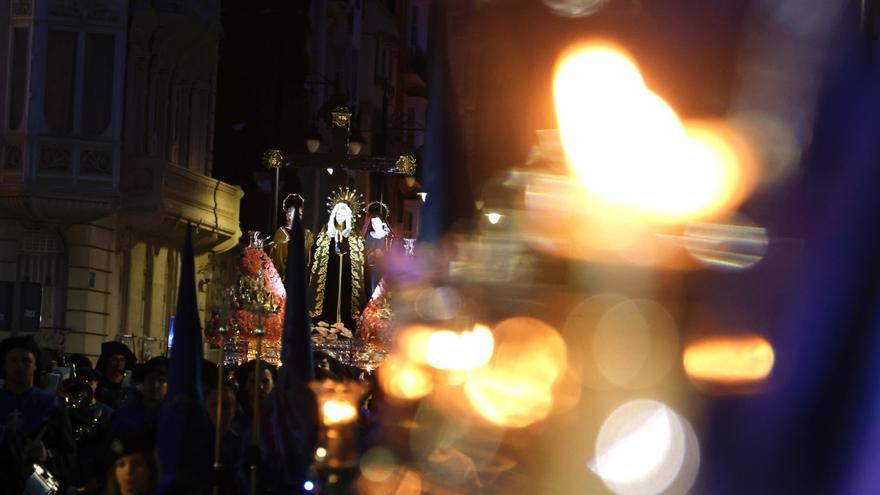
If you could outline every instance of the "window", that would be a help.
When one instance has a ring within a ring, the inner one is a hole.
[[[107,33],[81,32],[49,29],[46,62],[46,80],[44,92],[44,114],[46,125],[51,133],[64,136],[79,135],[87,137],[99,136],[107,131],[113,117],[113,86],[116,69],[114,65],[116,42],[116,35]]]
[[[418,28],[419,10],[417,6],[413,6],[411,11],[410,34],[410,40],[409,44],[412,48],[418,46]]]
[[[59,134],[71,134],[72,128],[74,107],[73,102],[76,67],[78,32],[50,30],[48,37],[44,115],[50,131]]]
[[[414,138],[415,130],[414,132],[415,122],[415,109],[411,106],[407,108],[406,125],[406,146],[412,146],[414,142]]]
[[[29,45],[29,27],[14,27],[12,35],[12,51],[11,68],[9,85],[8,126],[10,130],[17,130],[21,125],[24,112],[26,95]]]
[[[191,120],[194,90],[189,85],[180,84],[178,92],[179,96],[177,122],[178,129],[177,136],[177,153],[176,162],[183,167],[188,167],[190,159],[190,150]]]
[[[81,124],[82,134],[86,136],[96,136],[105,132],[111,121],[114,66],[115,41],[113,34],[87,33],[85,41],[85,66],[83,88],[83,105],[81,113]]]

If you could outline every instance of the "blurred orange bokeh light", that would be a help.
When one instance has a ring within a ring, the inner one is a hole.
[[[551,412],[553,404],[553,386],[566,370],[567,363],[565,343],[554,328],[540,320],[524,317],[515,317],[501,322],[495,328],[495,353],[487,365],[472,372],[467,376],[464,389],[470,403],[477,413],[488,421],[499,426],[522,427],[543,419]]]
[[[771,344],[761,336],[749,336],[723,337],[706,338],[687,345],[683,357],[684,368],[689,377],[695,380],[720,384],[745,384],[761,381],[769,375],[773,368],[775,356]]]
[[[618,48],[608,44],[595,43],[577,46],[566,52],[557,66],[554,81],[554,98],[561,139],[567,161],[588,194],[588,201],[607,215],[622,216],[652,223],[678,223],[709,216],[730,205],[743,185],[738,149],[721,134],[712,132],[703,126],[691,128],[684,126],[672,108],[660,97],[648,89],[634,62]]]

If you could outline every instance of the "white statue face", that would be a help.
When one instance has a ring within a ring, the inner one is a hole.
[[[341,225],[350,219],[351,215],[351,210],[345,204],[340,204],[335,207],[335,214],[334,219],[336,223]]]
[[[378,217],[373,217],[370,221],[373,230],[377,232],[383,232],[384,230],[384,225],[385,225],[382,219]]]

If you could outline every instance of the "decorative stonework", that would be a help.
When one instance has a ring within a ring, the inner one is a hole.
[[[71,166],[71,161],[72,155],[70,147],[61,145],[44,144],[40,150],[40,156],[38,166],[39,170],[56,172],[69,171]]]
[[[11,0],[11,13],[12,17],[30,17],[32,14],[32,5],[31,0]]]
[[[120,21],[120,14],[114,3],[100,0],[92,0],[90,1],[86,1],[86,19],[90,21],[113,23]]]
[[[53,0],[49,8],[49,15],[52,17],[60,17],[72,19],[78,19],[82,18],[84,8],[82,0]]]
[[[112,153],[105,150],[85,149],[80,152],[80,172],[86,174],[104,176],[112,176],[113,170],[113,164]]]
[[[22,148],[20,144],[7,144],[4,151],[4,169],[11,170],[17,170],[22,168]]]
[[[346,128],[350,125],[350,121],[352,114],[350,110],[346,107],[343,106],[334,108],[331,113],[332,121],[333,126],[338,127],[346,127]]]
[[[116,2],[105,0],[53,0],[49,7],[49,16],[56,18],[73,19],[104,23],[118,23],[121,19],[121,15],[120,10]]]

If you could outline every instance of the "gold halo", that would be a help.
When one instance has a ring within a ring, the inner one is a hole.
[[[355,190],[347,187],[341,187],[328,196],[327,209],[328,213],[332,213],[332,210],[335,205],[341,202],[346,204],[351,209],[354,220],[359,218],[363,209],[364,201],[362,195]]]
[[[378,201],[374,201],[370,203],[369,203],[365,209],[365,212],[368,213],[371,206],[378,204],[384,210],[382,210],[384,214],[383,216],[383,220],[388,218],[390,215],[390,209],[384,202]]]
[[[287,208],[287,206],[286,208],[287,203],[291,198],[298,197],[301,202],[302,202],[303,206],[305,205],[305,201],[304,199],[300,194],[296,193],[291,193],[286,196],[282,202],[282,206],[281,210],[286,212]]]

